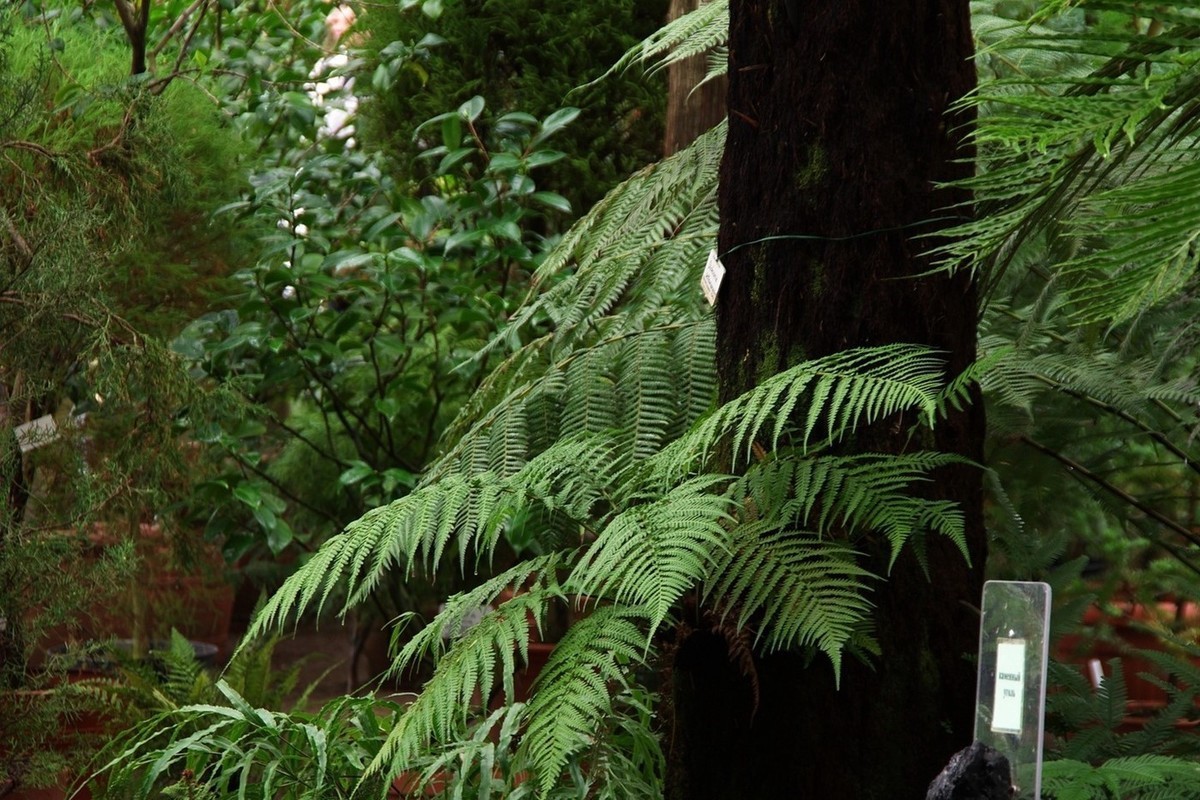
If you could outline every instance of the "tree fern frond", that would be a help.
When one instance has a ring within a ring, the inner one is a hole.
[[[980,377],[985,393],[1017,408],[1029,410],[1039,395],[1048,392],[1056,392],[1104,405],[1129,415],[1145,415],[1153,413],[1162,402],[1188,408],[1200,401],[1200,389],[1190,375],[1176,377],[1160,375],[1161,364],[1153,358],[1130,359],[1110,350],[1091,352],[1082,349],[1057,347],[1037,353],[1013,348],[1000,337],[988,337],[980,348],[994,348],[990,369]]]
[[[616,360],[619,342],[608,341],[579,353],[566,369],[566,382],[572,389],[564,392],[566,405],[563,410],[563,428],[572,432],[597,432],[616,429],[619,406],[614,400],[616,393]]]
[[[1155,34],[1119,30],[1114,26],[1035,26],[1022,34],[1006,36],[986,49],[986,58],[1002,60],[1006,53],[1065,52],[1086,68],[1082,70],[1029,70],[1018,67],[1019,58],[998,69],[1000,77],[981,83],[979,90],[964,102],[982,111],[974,137],[985,167],[963,184],[974,190],[979,209],[973,220],[959,227],[941,252],[950,268],[993,265],[995,281],[1023,244],[1048,231],[1071,237],[1083,251],[1067,261],[1063,271],[1075,284],[1071,295],[1082,323],[1097,320],[1123,322],[1175,295],[1196,270],[1190,194],[1167,194],[1171,187],[1184,191],[1196,181],[1191,168],[1200,110],[1200,26],[1191,11],[1175,13],[1166,5],[1130,13],[1157,18]],[[1097,236],[1107,237],[1103,247],[1093,246]]]
[[[431,569],[440,563],[450,543],[454,542],[464,563],[470,552],[489,555],[497,540],[501,523],[532,503],[583,521],[589,519],[593,505],[601,500],[617,481],[618,465],[611,440],[590,435],[562,440],[529,462],[507,480],[488,473],[466,478],[453,474],[363,516],[325,544],[283,584],[254,619],[248,634],[251,639],[283,625],[288,618],[316,604],[320,609],[334,590],[344,584],[347,594],[346,609],[362,603],[392,571],[408,574],[420,564]]]
[[[559,595],[557,587],[537,585],[511,599],[461,635],[439,661],[435,673],[412,703],[405,709],[367,770],[367,776],[394,775],[413,766],[421,753],[427,752],[434,743],[452,741],[465,726],[476,692],[486,698],[498,677],[510,702],[513,695],[512,677],[517,667],[517,655],[527,662],[530,631],[528,615],[543,616],[546,602]],[[422,632],[427,634],[418,645],[410,641],[398,659],[406,663],[420,651],[431,646],[425,638],[441,635],[441,626],[431,633],[432,624]],[[492,581],[488,589],[500,590]]]
[[[697,280],[707,252],[716,242],[715,196],[717,181],[716,175],[724,145],[726,128],[723,124],[706,133],[682,151],[635,174],[613,190],[569,230],[540,267],[534,279],[544,285],[573,263],[575,272],[523,306],[497,342],[513,335],[546,310],[560,327],[586,326],[590,320],[606,314],[646,261],[660,252],[677,253],[670,260],[689,263]],[[679,290],[675,284],[648,295],[665,297]],[[680,271],[659,269],[655,273],[673,279]],[[643,284],[638,291],[646,293],[650,288]],[[695,294],[699,302],[698,285]]]
[[[624,349],[618,370],[617,389],[621,397],[622,414],[616,426],[623,440],[623,450],[639,461],[649,458],[665,444],[672,423],[677,416],[675,404],[678,398],[676,387],[676,365],[672,362],[670,340],[665,331],[653,331],[639,336]]]
[[[758,624],[757,641],[771,651],[799,646],[815,646],[829,658],[838,674],[845,645],[870,614],[871,605],[867,598],[871,573],[857,565],[853,550],[814,533],[790,530],[780,531],[756,521],[737,526],[730,534],[730,549],[718,559],[703,594],[727,612],[737,609],[739,627]]]
[[[528,421],[526,417],[526,403],[517,403],[508,408],[507,412],[499,417],[490,429],[489,458],[489,471],[501,477],[506,478],[516,473],[530,458]]]
[[[467,401],[447,429],[443,437],[450,442],[459,442],[486,413],[514,401],[523,402],[539,395],[553,398],[557,387],[539,385],[536,379],[558,372],[551,369],[550,335],[545,335],[517,349],[488,372],[480,385]],[[449,466],[450,460],[443,458],[439,460],[444,469]],[[501,340],[497,340],[488,346],[497,346]]]
[[[1073,798],[1106,800],[1113,797],[1130,798],[1142,798],[1146,789],[1169,787],[1173,798],[1183,798],[1200,792],[1200,765],[1192,760],[1160,755],[1146,754],[1135,756],[1112,758],[1096,766],[1081,762],[1064,760],[1047,762],[1043,768],[1045,787],[1058,800]]]
[[[454,474],[467,475],[487,471],[494,461],[493,437],[495,428],[521,423],[540,405],[549,406],[538,413],[553,416],[553,408],[562,408],[562,422],[554,427],[570,434],[618,430],[623,403],[653,405],[668,416],[667,428],[678,427],[676,419],[693,413],[697,404],[694,395],[682,395],[675,389],[681,381],[691,381],[674,370],[665,373],[661,368],[664,358],[669,358],[669,342],[675,338],[706,322],[689,320],[608,334],[602,321],[595,340],[566,348],[563,359],[542,365],[542,372],[529,373],[523,383],[484,388],[497,391],[492,405],[464,410],[454,428],[459,439],[430,467],[423,482],[427,485]],[[697,379],[697,389],[715,383],[715,364],[704,362],[706,351],[702,340],[693,351],[691,365],[702,372]],[[647,350],[641,363],[657,368],[654,373],[634,374],[638,357],[627,353],[649,347],[640,338],[647,337],[663,346],[666,356]],[[522,444],[543,434],[528,429],[511,437]],[[624,395],[616,388],[623,363],[626,391]],[[536,455],[533,448],[521,452],[523,459]],[[527,347],[549,347],[545,339]],[[671,409],[662,409],[663,398],[668,399]],[[481,460],[474,455],[481,449],[487,456]],[[684,401],[692,404],[692,409],[683,408]],[[477,410],[480,416],[473,419],[469,415]]]
[[[671,439],[677,438],[713,408],[717,395],[716,350],[716,323],[710,316],[681,329],[673,341],[671,355],[674,365],[674,383],[680,413],[671,434]]]
[[[612,712],[612,687],[620,683],[622,672],[641,662],[650,642],[643,627],[647,616],[635,606],[603,606],[571,627],[552,653],[536,684],[537,688],[528,706],[528,726],[520,748],[528,757],[542,791],[547,792],[558,780],[569,758],[593,746],[602,719]]]
[[[522,619],[533,623],[540,629],[545,619],[547,601],[561,595],[554,577],[556,569],[564,565],[562,557],[555,553],[520,562],[513,567],[491,578],[472,590],[453,595],[446,600],[444,607],[427,625],[408,640],[397,654],[390,668],[392,674],[400,674],[424,658],[439,659],[447,645],[459,639],[468,628],[468,622],[480,609],[491,605],[505,589],[523,589],[509,600],[491,613]]]
[[[918,483],[931,481],[930,473],[940,467],[968,462],[952,454],[921,452],[901,455],[865,454],[844,457],[786,458],[755,465],[734,486],[734,498],[778,525],[800,526],[825,536],[836,530],[883,532],[892,546],[892,563],[909,537],[928,530],[947,536],[966,554],[964,523],[961,510],[953,503],[919,497],[913,490]]]
[[[1107,321],[1111,323],[1124,322],[1176,296],[1195,277],[1200,260],[1200,223],[1196,222],[1200,211],[1200,160],[1091,196],[1081,204],[1072,235],[1081,239],[1102,240],[1104,245],[1062,265],[1061,270],[1072,285],[1068,293],[1076,317],[1082,322]]]
[[[726,43],[729,30],[729,10],[727,0],[706,0],[695,10],[681,16],[661,28],[640,44],[628,51],[606,75],[625,69],[635,63],[654,64],[656,69],[661,69],[695,55],[703,54]]]
[[[800,403],[803,428],[796,444],[803,452],[817,431],[828,442],[836,441],[862,424],[869,424],[903,410],[915,409],[930,418],[935,412],[944,380],[944,365],[931,349],[913,345],[900,344],[874,348],[854,349],[799,364],[772,377],[717,410],[656,458],[656,467],[664,478],[687,473],[707,460],[723,437],[731,434],[734,459],[748,460],[752,446],[771,423],[771,434],[763,445],[775,450]]]
[[[707,573],[713,561],[726,545],[724,523],[730,520],[730,501],[711,489],[727,479],[722,475],[704,475],[681,484],[657,500],[627,508],[611,520],[580,559],[567,581],[568,590],[584,595],[604,595],[620,603],[644,608],[653,630],[666,618],[675,602]]]

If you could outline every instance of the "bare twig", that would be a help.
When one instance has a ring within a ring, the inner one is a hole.
[[[1200,536],[1185,526],[1179,523],[1116,486],[1081,464],[1026,435],[1021,435],[1019,441],[1058,461],[1078,476],[1096,485],[1108,493],[1141,512],[1164,527],[1182,536],[1190,542],[1200,545]]]
[[[203,5],[207,5],[211,0],[196,0],[179,15],[168,30],[164,34],[160,39],[156,46],[150,51],[149,56],[151,60],[155,59],[161,52],[173,37],[177,35],[191,15]]]

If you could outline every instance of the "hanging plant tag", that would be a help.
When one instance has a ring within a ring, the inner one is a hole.
[[[31,421],[18,426],[13,430],[22,454],[51,442],[58,438],[58,433],[56,424],[52,415],[45,415]]]
[[[702,290],[710,305],[715,305],[720,286],[726,271],[717,254],[716,249],[710,251],[701,281]]]
[[[1040,788],[1049,620],[1051,591],[1047,584],[1038,582],[987,581],[983,590],[980,637],[975,729],[974,734],[976,740],[997,750],[1008,760],[1015,789],[1013,800],[1040,800]]]

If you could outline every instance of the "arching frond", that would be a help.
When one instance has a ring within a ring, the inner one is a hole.
[[[506,480],[488,472],[467,479],[455,474],[422,488],[389,505],[373,510],[323,545],[313,557],[290,576],[254,619],[248,635],[253,638],[283,625],[288,618],[315,605],[320,609],[335,589],[344,587],[348,596],[346,608],[361,604],[388,574],[409,575],[418,565],[437,566],[452,543],[465,563],[468,552],[489,553],[496,543],[501,522],[528,506],[537,505],[584,522],[591,518],[592,505],[600,501],[616,482],[618,466],[610,439],[585,435],[559,441]]]
[[[739,627],[757,624],[756,644],[772,651],[799,646],[815,646],[831,660],[836,674],[840,672],[843,648],[870,615],[871,605],[867,598],[871,573],[857,565],[854,551],[828,538],[809,532],[776,529],[757,521],[737,526],[731,533],[729,550],[714,564],[713,577],[705,583],[704,595],[727,613],[736,612]]]
[[[702,305],[698,279],[717,232],[716,175],[724,143],[725,127],[719,126],[676,155],[638,173],[619,186],[570,229],[540,268],[536,279],[542,291],[518,309],[508,327],[484,351],[515,345],[535,327],[552,329],[520,345],[484,381],[446,433],[447,450],[426,472],[426,484],[454,474],[469,476],[491,469],[511,473],[522,461],[533,457],[559,434],[618,429],[624,419],[634,425],[621,457],[627,462],[650,454],[707,410],[716,384],[711,314]],[[689,372],[663,369],[675,346]]]
[[[1084,253],[1060,267],[1071,287],[1067,298],[1073,302],[1072,312],[1081,322],[1126,321],[1177,296],[1195,278],[1200,260],[1200,211],[1196,198],[1200,197],[1200,161],[1193,158],[1170,166],[1160,161],[1156,169],[1137,181],[1090,196],[1080,203],[1079,216],[1071,234],[1082,242]],[[1100,247],[1088,248],[1086,242],[1104,242]]]
[[[571,387],[571,391],[564,391],[565,405],[563,409],[563,430],[576,432],[596,432],[616,429],[619,406],[615,401],[617,377],[617,358],[620,342],[606,341],[597,346],[579,352],[566,368],[565,378]]]
[[[717,393],[716,352],[716,326],[712,318],[708,317],[682,329],[674,340],[671,355],[673,366],[673,384],[680,411],[674,428],[671,432],[671,440],[675,439],[710,410],[716,401]]]
[[[966,554],[964,523],[961,511],[954,503],[920,497],[918,485],[933,480],[930,473],[940,467],[965,463],[965,459],[951,454],[920,452],[900,455],[868,454],[840,457],[784,458],[753,466],[734,486],[734,498],[774,525],[798,526],[824,536],[843,531],[884,533],[892,545],[892,562],[910,537],[928,530],[947,536]]]
[[[724,523],[731,520],[729,499],[712,491],[715,485],[727,481],[723,475],[705,475],[686,482],[651,502],[630,506],[612,519],[580,559],[567,581],[568,589],[583,595],[602,595],[622,604],[640,607],[649,618],[652,632],[667,617],[676,601],[708,572],[714,559],[726,547]]]
[[[982,57],[998,64],[997,75],[963,103],[981,111],[973,139],[981,154],[982,170],[963,184],[975,191],[977,210],[974,219],[955,230],[941,252],[951,268],[986,268],[995,282],[1024,245],[1045,235],[1071,249],[1072,255],[1051,267],[1065,281],[1070,309],[1078,323],[1124,323],[1178,295],[1197,273],[1196,140],[1200,116],[1200,24],[1189,4],[1164,4],[1153,8],[1121,2],[1103,5],[1149,22],[1145,31],[1108,25],[1036,25],[991,43]],[[1029,53],[1066,53],[1080,69],[1052,69],[1024,63]]]
[[[401,674],[424,658],[440,659],[448,645],[460,638],[480,609],[491,606],[505,589],[521,589],[512,598],[490,613],[533,624],[540,629],[546,618],[546,602],[561,595],[554,572],[565,565],[561,554],[554,553],[521,562],[469,591],[454,595],[447,599],[442,610],[421,630],[409,639],[396,655],[391,667],[392,673]],[[511,700],[511,671],[504,676],[507,681],[506,687]],[[527,654],[527,636],[522,645],[519,641],[521,656]],[[511,658],[503,663],[511,666]]]
[[[421,753],[428,751],[435,742],[454,741],[465,728],[476,692],[486,698],[499,678],[511,703],[513,695],[512,677],[517,668],[517,658],[527,662],[530,631],[528,615],[542,616],[545,605],[552,596],[558,596],[556,586],[539,584],[512,598],[461,635],[439,661],[435,673],[412,703],[406,707],[367,770],[367,776],[394,775],[416,764]],[[412,658],[429,643],[424,641],[419,645],[409,644],[401,654],[401,660]],[[441,636],[440,624],[434,635]]]
[[[726,128],[723,124],[706,133],[682,151],[639,172],[617,187],[570,229],[534,276],[542,286],[573,264],[574,271],[517,312],[506,335],[520,330],[542,312],[548,313],[558,329],[556,341],[560,343],[571,329],[590,324],[610,311],[636,276],[640,295],[652,298],[678,296],[686,276],[693,297],[699,300],[698,278],[707,254],[716,242],[716,175],[724,145]],[[623,324],[638,325],[650,308],[622,307]],[[641,279],[642,267],[655,260],[654,281]]]
[[[618,369],[617,390],[620,394],[623,413],[615,426],[624,442],[623,449],[638,461],[648,458],[660,450],[666,442],[673,422],[681,415],[676,413],[675,403],[679,396],[675,388],[676,367],[671,358],[670,338],[662,331],[653,331],[639,336],[624,349]]]
[[[692,56],[705,53],[728,42],[729,16],[728,0],[706,0],[695,10],[677,18],[625,54],[607,74],[627,68],[634,63],[653,64],[656,69],[661,69]]]
[[[650,642],[644,628],[646,617],[636,606],[602,606],[572,627],[554,650],[536,685],[536,691],[528,706],[528,725],[521,747],[535,772],[542,791],[547,793],[558,780],[569,758],[592,747],[602,719],[612,712],[612,689],[621,683],[622,672],[642,662]]]
[[[862,424],[868,424],[903,410],[914,410],[931,418],[935,413],[944,379],[942,362],[930,348],[901,344],[875,348],[853,349],[799,364],[769,378],[741,396],[720,407],[656,459],[656,469],[664,478],[687,473],[706,461],[725,436],[730,436],[734,458],[741,462],[749,459],[753,445],[762,438],[761,445],[774,450],[791,427],[794,413],[799,409],[800,428],[795,437],[795,446],[803,452],[816,434],[826,442],[836,441]]]

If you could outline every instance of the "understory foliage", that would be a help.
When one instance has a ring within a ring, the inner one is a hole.
[[[561,597],[596,609],[555,647],[532,702],[521,711],[524,732],[517,747],[542,793],[549,793],[591,747],[597,722],[615,712],[610,687],[656,651],[655,631],[676,621],[680,601],[692,594],[743,624],[751,620],[765,648],[810,648],[839,665],[845,651],[870,652],[869,574],[855,562],[854,536],[868,529],[886,531],[898,550],[909,538],[932,530],[960,538],[962,519],[954,507],[913,497],[912,487],[948,458],[937,454],[838,456],[830,448],[860,425],[912,409],[931,424],[948,398],[938,354],[909,345],[852,351],[796,366],[714,412],[713,325],[700,297],[696,271],[716,239],[716,167],[723,147],[724,125],[674,157],[632,176],[572,228],[533,276],[540,288],[489,349],[518,345],[489,375],[452,429],[444,453],[412,494],[365,516],[332,540],[287,582],[255,622],[262,631],[346,588],[351,608],[383,582],[435,565],[453,551],[467,564],[490,554],[514,519],[537,519],[532,558],[457,598],[399,652],[395,669],[404,670],[425,653],[440,651],[442,632],[459,630],[465,611],[496,602],[504,588],[524,589],[441,652],[437,672],[389,735],[369,774],[393,774],[408,768],[423,751],[454,741],[467,723],[471,696],[497,683],[511,702],[511,675],[528,645],[528,616],[541,621]]]
[[[157,86],[128,78],[128,56],[121,32],[82,24],[78,14],[42,13],[37,3],[6,4],[0,10],[0,742],[0,792],[55,780],[63,768],[64,752],[78,756],[83,737],[54,738],[62,719],[78,715],[89,698],[49,687],[61,676],[38,666],[43,648],[76,632],[89,605],[114,600],[136,569],[135,540],[140,522],[168,511],[184,492],[190,468],[181,438],[187,420],[217,405],[217,398],[198,390],[163,339],[216,288],[236,237],[215,237],[206,222],[214,198],[236,190],[236,162],[242,146],[200,88],[184,83]],[[88,537],[105,522],[121,545],[106,550]],[[177,535],[173,555],[185,554],[197,544]]]
[[[610,81],[592,82],[622,54],[659,26],[667,13],[667,0],[595,0],[586,4],[565,0],[460,0],[426,3],[404,0],[396,5],[366,7],[359,24],[368,63],[378,65],[372,76],[374,102],[363,114],[368,135],[385,140],[396,153],[417,155],[427,137],[419,127],[422,121],[479,95],[499,114],[520,110],[543,118],[564,104],[587,109],[581,119],[560,135],[557,144],[567,157],[544,171],[544,182],[557,188],[576,208],[586,209],[631,172],[658,158],[662,150],[666,81],[647,77],[638,69]],[[393,70],[397,41],[437,41],[418,61],[398,73]]]
[[[1093,509],[1187,561],[1191,532],[1172,493],[1195,482],[1196,215],[1194,197],[1197,8],[1184,3],[1155,7],[1117,0],[1095,18],[1086,2],[1025,26],[977,3],[982,66],[992,75],[968,101],[980,112],[975,212],[943,253],[946,269],[973,269],[987,290],[979,363],[965,376],[947,375],[937,353],[907,344],[849,351],[798,364],[723,406],[715,405],[714,325],[698,289],[700,271],[717,238],[716,180],[725,126],[620,184],[566,233],[533,274],[533,293],[477,357],[498,359],[447,431],[440,455],[411,493],[351,523],[288,580],[255,620],[253,634],[281,627],[298,612],[332,603],[353,610],[379,588],[455,559],[464,572],[486,564],[501,542],[520,535],[529,558],[448,601],[443,611],[397,648],[394,672],[432,656],[438,669],[417,698],[398,714],[370,762],[363,784],[427,767],[430,752],[472,763],[482,744],[473,727],[472,699],[500,694],[510,710],[488,723],[507,725],[517,775],[526,771],[537,796],[606,796],[625,779],[596,756],[632,727],[653,743],[643,705],[624,698],[660,654],[659,636],[700,605],[735,625],[761,650],[799,649],[827,658],[836,672],[845,656],[871,658],[871,585],[887,578],[864,570],[854,547],[866,532],[886,534],[896,552],[930,534],[961,540],[963,519],[953,504],[922,499],[916,488],[951,457],[916,449],[902,454],[839,454],[836,446],[861,426],[908,411],[928,428],[978,380],[993,413],[997,567],[1025,577],[1059,557],[1066,527]],[[1193,764],[1133,750],[1155,746],[1148,736],[1113,749],[1067,748],[1046,782],[1061,797],[1182,797],[1195,783]],[[513,704],[513,674],[527,657],[531,633],[562,602],[593,611],[557,645],[528,705]],[[648,56],[699,51],[723,40],[721,2],[674,23],[647,46]],[[1048,483],[1062,492],[1042,531],[1025,527],[1038,498],[1025,469],[1031,458],[1061,468]],[[451,770],[455,786],[487,796],[494,783]],[[469,613],[482,606],[494,607],[476,626],[464,627]]]
[[[357,27],[336,47],[325,44],[328,5],[309,0],[264,13],[245,3],[226,11],[205,52],[214,89],[246,138],[262,143],[250,166],[252,189],[224,207],[218,218],[254,232],[254,257],[233,275],[238,287],[222,308],[199,317],[173,342],[201,382],[240,391],[245,406],[195,431],[220,472],[197,486],[191,505],[231,558],[268,558],[312,550],[367,510],[413,489],[441,434],[488,368],[488,361],[471,359],[516,307],[570,205],[563,196],[539,186],[543,172],[566,157],[552,146],[580,114],[578,108],[554,108],[542,116],[493,109],[477,94],[420,124],[421,154],[393,152],[364,128],[362,114],[390,85],[423,74],[436,38],[386,42],[387,56],[372,74],[356,48],[363,38]],[[386,617],[429,601],[430,585],[390,583],[372,603]]]

